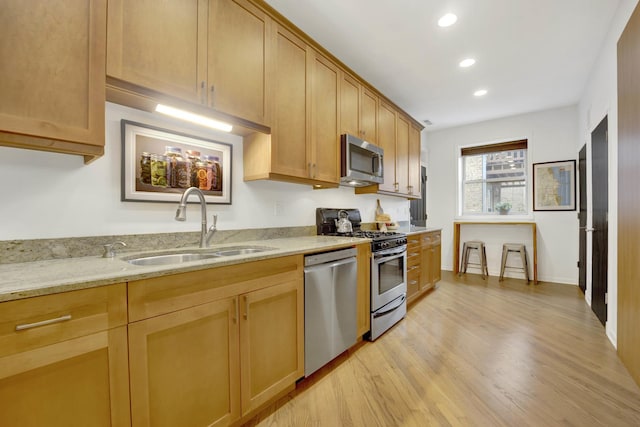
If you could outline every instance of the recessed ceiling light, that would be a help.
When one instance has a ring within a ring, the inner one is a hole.
[[[475,64],[476,60],[472,58],[468,58],[463,60],[459,63],[459,65],[460,67],[465,68],[469,67]]]
[[[438,20],[438,25],[441,27],[447,27],[452,25],[457,21],[457,17],[455,14],[451,13],[447,13]]]
[[[474,92],[474,96],[479,97],[486,95],[489,92],[485,89],[480,89],[482,90],[476,90],[478,91]]]

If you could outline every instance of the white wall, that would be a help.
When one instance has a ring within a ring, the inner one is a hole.
[[[566,107],[494,120],[427,133],[425,140],[429,173],[427,187],[428,226],[442,227],[442,267],[448,270],[453,270],[453,222],[456,218],[457,170],[459,146],[528,138],[528,159],[530,164],[542,162],[573,159],[577,158],[576,142],[578,138],[577,107]],[[533,220],[538,224],[538,280],[577,284],[578,236],[578,225],[576,212],[543,212],[537,211],[522,219]],[[470,234],[463,234],[461,241],[472,237],[486,240],[490,275],[499,275],[501,243],[518,243],[513,239],[529,239],[522,242],[530,246],[530,240],[526,231],[510,227],[493,226],[477,228]],[[532,199],[531,185],[529,181],[529,207]],[[468,227],[463,226],[463,233],[471,233]],[[514,277],[523,277],[515,272]]]
[[[607,312],[606,333],[613,344],[617,346],[617,215],[618,211],[617,206],[618,178],[617,174],[618,130],[617,87],[617,41],[639,0],[622,0],[612,21],[610,30],[592,70],[579,105],[579,128],[578,151],[583,145],[587,144],[587,193],[591,193],[592,184],[591,177],[591,153],[590,134],[604,117],[608,116],[609,217],[608,226],[608,302]],[[587,288],[585,294],[587,301],[591,302],[592,279],[591,274],[592,262],[591,241],[592,235],[587,232]],[[589,197],[587,205],[587,223],[590,228],[592,222],[591,212],[593,208]]]
[[[166,232],[199,231],[199,209],[195,206],[187,211],[187,224],[173,220],[176,204],[128,202],[120,202],[121,150],[120,119],[126,119],[233,144],[232,205],[208,205],[208,213],[219,213],[218,226],[221,230],[315,225],[315,207],[360,208],[364,222],[374,222],[375,200],[380,198],[383,208],[397,221],[409,220],[409,202],[405,199],[386,196],[366,195],[355,195],[352,188],[314,190],[307,185],[262,181],[244,183],[242,177],[242,137],[213,131],[107,102],[105,155],[89,165],[84,165],[82,157],[4,147],[0,147],[0,218],[0,240],[72,237]],[[283,208],[283,215],[275,215],[275,202]]]

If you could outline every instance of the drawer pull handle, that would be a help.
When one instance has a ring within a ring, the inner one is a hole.
[[[72,316],[69,314],[60,317],[27,324],[21,324],[16,326],[14,330],[18,331],[35,328],[43,326],[62,322],[71,320]]]
[[[412,280],[411,282],[410,280],[410,285],[413,285],[417,283],[417,281],[416,280]]]

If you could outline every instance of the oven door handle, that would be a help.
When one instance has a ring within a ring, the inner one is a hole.
[[[407,248],[406,244],[398,247],[387,249],[381,250],[383,251],[378,251],[373,254],[375,259],[390,257],[394,255],[402,255],[406,253]]]
[[[406,297],[404,293],[400,298],[396,298],[400,301],[392,307],[384,311],[379,312],[375,312],[373,315],[374,318],[378,318],[391,313],[398,309],[399,308],[405,303]]]
[[[406,255],[406,248],[403,248],[401,251],[389,250],[390,252],[383,251],[374,253],[374,260],[378,263],[389,261],[398,258],[402,257]]]

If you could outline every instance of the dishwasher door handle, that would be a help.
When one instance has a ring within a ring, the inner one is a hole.
[[[304,272],[312,272],[320,269],[333,268],[352,263],[356,263],[356,257],[351,257],[353,258],[348,258],[341,260],[329,263],[320,264],[308,266],[304,268]]]

